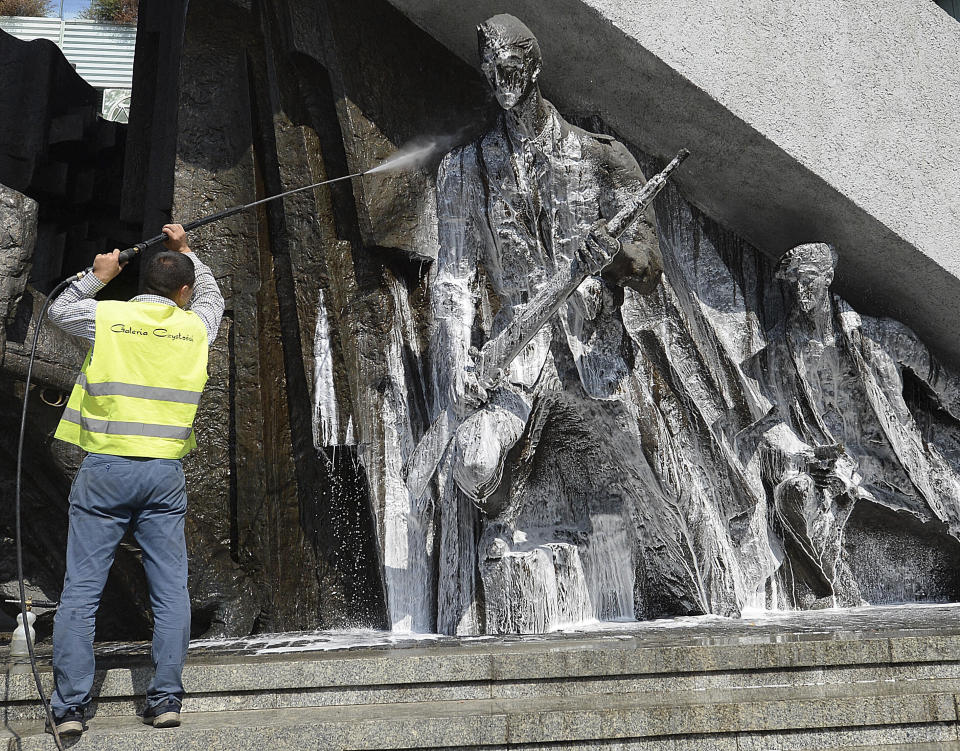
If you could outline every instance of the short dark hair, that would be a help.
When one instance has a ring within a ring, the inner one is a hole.
[[[193,288],[195,282],[195,275],[194,264],[182,253],[164,250],[151,257],[146,265],[143,275],[143,294],[149,294],[161,296],[172,299],[184,284]]]

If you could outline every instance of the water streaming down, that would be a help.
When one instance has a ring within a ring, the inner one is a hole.
[[[496,633],[542,633],[604,621],[633,620],[634,574],[633,547],[621,516],[600,513],[591,516],[587,526],[591,529],[589,544],[579,545],[557,541],[568,535],[564,529],[531,529],[527,532],[515,531],[510,551],[497,540],[486,551],[486,560],[482,568],[485,592],[508,591],[509,597],[487,597],[487,630]]]
[[[585,592],[591,617],[599,621],[629,620],[635,617],[634,599],[635,559],[634,545],[622,515],[602,512],[591,515],[589,524],[592,534],[590,543],[581,554],[585,576]]]
[[[422,374],[409,372],[420,360],[418,351],[406,353],[405,348],[417,342],[414,320],[409,304],[406,284],[394,277],[389,283],[389,293],[394,306],[394,320],[385,349],[388,375],[382,401],[385,452],[384,461],[385,475],[383,509],[384,548],[383,553],[388,600],[389,619],[393,630],[400,632],[429,632],[433,630],[431,599],[433,591],[433,534],[429,501],[413,499],[406,487],[403,470],[414,446],[409,406],[412,401],[409,389],[422,388]]]
[[[342,434],[339,417],[340,407],[338,403],[333,371],[334,355],[324,292],[322,288],[318,290],[318,311],[314,339],[313,412],[313,435],[315,448],[338,445],[354,445],[352,416],[349,416],[345,429]]]
[[[431,601],[435,575],[432,561],[433,531],[430,499],[412,499],[405,486],[403,470],[414,443],[409,410],[412,402],[425,399],[424,395],[411,396],[410,389],[422,391],[425,381],[422,373],[409,371],[418,369],[422,358],[417,341],[415,316],[410,307],[408,290],[403,280],[390,276],[386,291],[392,314],[380,354],[384,373],[377,390],[376,423],[373,427],[373,445],[369,435],[360,446],[360,456],[371,480],[369,484],[374,509],[379,509],[379,524],[389,623],[396,632],[430,632],[434,630]],[[355,443],[353,416],[348,414],[346,427],[340,423],[342,409],[334,382],[334,349],[323,289],[320,288],[314,342],[313,432],[316,447]],[[414,169],[432,159],[454,136],[420,139],[402,147],[380,164],[362,174]]]
[[[527,550],[513,550],[503,553],[500,564],[484,581],[487,590],[496,587],[511,593],[511,598],[490,602],[486,620],[488,631],[494,633],[520,633],[529,634],[544,633],[593,621],[588,587],[577,547],[566,543],[548,542]]]

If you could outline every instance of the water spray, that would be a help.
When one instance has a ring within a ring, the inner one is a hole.
[[[373,174],[419,166],[441,148],[446,148],[447,144],[437,138],[421,143],[414,143],[402,148],[380,164],[364,171],[326,180],[300,187],[242,205],[235,206],[193,221],[182,226],[186,232],[221,220],[268,202],[333,183]],[[120,251],[118,260],[121,264],[129,261],[148,248],[161,244],[168,238],[162,233]],[[92,271],[92,266],[64,280],[47,298],[52,298],[59,287],[80,279]]]
[[[20,616],[17,621],[28,626],[35,617],[31,612],[24,581],[21,530],[21,490],[23,449],[32,374],[42,323],[50,304],[65,287],[92,272],[92,266],[65,279],[53,288],[44,301],[35,328],[26,374],[17,456],[15,495],[15,544],[19,592]],[[439,150],[449,148],[450,137],[408,144],[379,165],[364,171],[322,181],[227,209],[198,219],[182,226],[188,231],[216,222],[273,200],[330,184],[372,174],[420,166]],[[51,709],[43,690],[36,659],[32,629],[25,628],[24,639],[39,697],[44,707],[46,718],[59,751],[65,751],[62,741],[56,729]],[[118,259],[121,264],[128,262],[147,249],[160,244],[169,238],[162,233],[120,251]]]

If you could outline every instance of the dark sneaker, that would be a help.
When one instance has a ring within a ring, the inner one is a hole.
[[[58,734],[62,737],[69,737],[78,736],[87,728],[85,723],[83,710],[79,709],[70,709],[61,715],[53,713],[54,726]],[[53,732],[48,721],[45,726],[45,731],[52,734]]]
[[[176,727],[180,725],[180,715],[181,703],[176,699],[171,697],[153,706],[146,707],[141,718],[143,723],[152,725],[156,728],[165,728]]]

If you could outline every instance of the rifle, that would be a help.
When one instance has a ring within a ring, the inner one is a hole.
[[[561,270],[518,313],[500,333],[484,345],[481,350],[470,349],[475,365],[475,373],[480,386],[486,390],[493,388],[514,359],[589,275],[598,273],[600,269],[582,268],[580,264],[572,264],[570,268]],[[426,488],[456,431],[465,419],[458,416],[451,407],[447,407],[435,420],[416,447],[406,465],[406,485],[413,498],[419,500],[425,492]],[[663,188],[672,173],[689,155],[689,151],[683,148],[662,171],[647,181],[635,199],[617,213],[606,225],[606,231],[615,238],[619,237],[640,215]],[[610,256],[600,268],[610,263],[615,256]]]

